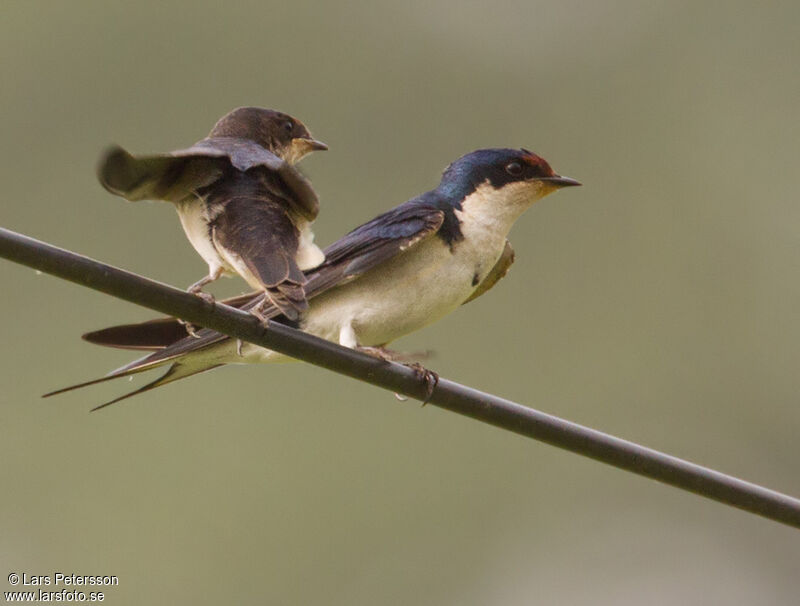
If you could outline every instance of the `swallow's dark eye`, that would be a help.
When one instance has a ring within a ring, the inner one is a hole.
[[[291,133],[294,127],[293,123],[291,121],[288,121],[284,122],[283,126],[287,133]]]
[[[523,171],[523,166],[518,162],[514,161],[506,165],[505,169],[510,175],[515,176],[520,176]]]

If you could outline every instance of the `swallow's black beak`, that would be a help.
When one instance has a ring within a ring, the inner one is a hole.
[[[557,187],[581,186],[583,184],[578,181],[574,179],[564,176],[555,175],[551,177],[545,177],[536,179],[552,184]]]

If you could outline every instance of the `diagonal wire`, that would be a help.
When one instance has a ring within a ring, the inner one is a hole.
[[[212,304],[186,292],[5,229],[0,227],[0,256],[10,260],[131,302],[243,340],[416,399],[425,400],[428,385],[414,370],[402,365],[383,361],[274,322],[266,329],[250,314],[219,303]],[[720,502],[800,529],[800,500],[795,498],[559,418],[445,379],[440,379],[428,401],[434,405]]]

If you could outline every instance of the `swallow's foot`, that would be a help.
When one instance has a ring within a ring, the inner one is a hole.
[[[354,349],[361,352],[384,361],[395,361],[393,355],[395,353],[390,350],[380,347],[358,346]]]
[[[424,406],[429,402],[438,383],[440,378],[438,374],[424,367],[417,362],[406,365],[413,369],[418,379],[424,380],[426,387],[425,397],[422,402],[422,406]]]
[[[205,301],[211,305],[215,305],[215,299],[213,295],[209,293],[203,292],[198,292],[194,294]]]
[[[264,315],[263,316],[262,309],[265,303],[262,303],[255,307],[250,310],[249,313],[257,318],[265,328],[268,328],[270,323],[270,319]]]
[[[413,352],[404,352],[392,350],[382,347],[357,346],[357,350],[382,360],[396,362],[411,366],[418,363],[418,361],[432,358],[436,353],[432,350],[428,350]]]
[[[189,336],[196,338],[196,339],[201,337],[196,332],[199,327],[193,324],[181,319],[177,319],[178,323],[184,327]]]
[[[212,280],[205,279],[199,281],[188,288],[187,292],[196,296],[213,306],[215,303],[215,297],[209,293],[202,292],[202,287]],[[199,338],[199,336],[196,331],[197,327],[194,325],[183,320],[178,319],[179,323],[184,326],[190,337]]]
[[[215,299],[213,295],[202,291],[202,285],[198,286],[199,283],[191,286],[187,289],[187,293],[193,294],[197,296],[212,305],[215,303]]]
[[[222,267],[211,269],[209,275],[196,282],[188,287],[187,292],[197,295],[206,301],[212,304],[214,303],[214,299],[213,295],[202,292],[202,288],[206,285],[220,278],[222,274]]]
[[[383,347],[376,347],[358,346],[357,350],[382,360],[390,362],[399,362],[412,369],[419,380],[424,380],[426,385],[425,397],[422,404],[423,406],[427,404],[431,397],[439,381],[439,375],[436,373],[424,367],[416,360],[428,358],[434,355],[432,351],[410,353],[393,351]],[[401,402],[405,400],[404,396],[396,393],[395,395]]]

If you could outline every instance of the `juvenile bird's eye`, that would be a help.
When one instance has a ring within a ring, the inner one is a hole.
[[[522,174],[523,170],[522,165],[518,162],[515,161],[508,164],[505,168],[508,173],[513,176],[518,176]]]
[[[291,133],[294,127],[293,123],[290,121],[286,121],[283,126],[285,130],[289,133]]]

